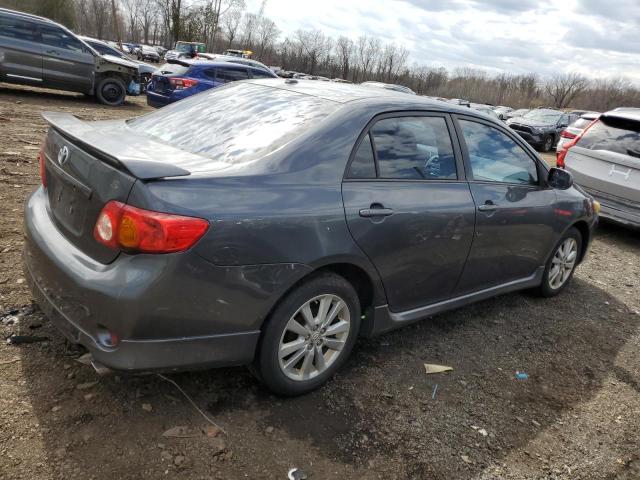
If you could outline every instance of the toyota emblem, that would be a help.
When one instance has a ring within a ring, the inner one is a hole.
[[[57,159],[59,165],[62,165],[67,162],[69,154],[69,150],[68,150],[67,146],[63,146],[58,152]]]

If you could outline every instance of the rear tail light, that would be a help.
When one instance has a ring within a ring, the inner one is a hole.
[[[563,130],[561,134],[562,139],[563,138],[570,139],[574,139],[577,135],[566,130]]]
[[[174,90],[182,90],[190,88],[198,84],[197,80],[185,78],[175,78],[171,77],[173,78],[169,78],[169,81]]]
[[[115,201],[110,201],[103,208],[97,219],[94,229],[94,238],[100,243],[110,248],[123,250],[134,253],[168,253],[184,251],[190,248],[202,237],[209,227],[209,222],[203,219],[157,212],[138,208]]]
[[[44,142],[38,154],[39,171],[41,183],[45,189],[47,187],[46,170],[46,164],[45,147]]]
[[[577,144],[578,142],[591,127],[599,121],[599,119],[595,119],[579,134],[574,137],[571,141],[564,144],[559,152],[557,152],[556,166],[560,168],[565,168],[565,159],[569,149]]]

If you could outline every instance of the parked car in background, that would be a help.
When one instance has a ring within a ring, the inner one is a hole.
[[[251,66],[205,60],[188,60],[174,59],[163,65],[153,74],[147,90],[147,101],[148,105],[158,108],[206,90],[224,85],[231,82],[255,78],[278,78],[273,72]]]
[[[576,183],[601,203],[601,216],[628,226],[640,227],[640,109],[622,109],[604,113],[567,144],[558,156],[558,165],[563,167],[573,175]]]
[[[148,45],[142,45],[136,54],[138,59],[143,61],[147,60],[158,63],[160,60],[160,56],[156,48]]]
[[[471,103],[471,102],[465,99],[453,98],[446,101],[449,103],[453,103],[451,104],[463,106],[470,107]]]
[[[493,107],[489,105],[482,104],[471,103],[470,108],[480,112],[488,116],[496,119],[500,119],[497,113],[495,112]]]
[[[359,335],[369,337],[469,303],[520,289],[533,289],[547,298],[561,293],[587,251],[597,217],[592,199],[573,187],[568,171],[548,167],[518,135],[496,120],[471,110],[389,90],[326,82],[295,82],[269,79],[240,82],[209,91],[132,120],[84,122],[67,113],[45,114],[49,128],[40,157],[43,184],[26,202],[24,225],[25,277],[39,306],[70,340],[86,346],[96,367],[133,371],[251,364],[258,377],[276,394],[296,395],[311,391],[329,379],[346,361]],[[58,165],[59,152],[69,152],[68,161]]]
[[[227,49],[225,52],[226,55],[241,58],[250,59],[253,53],[253,52],[249,50]]]
[[[500,120],[505,120],[507,119],[507,115],[508,113],[513,111],[514,110],[510,107],[504,106],[497,106],[499,107],[494,107],[494,111],[498,116]]]
[[[532,110],[520,117],[514,117],[506,121],[508,126],[514,130],[530,144],[536,148],[544,152],[548,152],[552,150],[560,137],[561,132],[571,123],[577,119],[577,115],[568,114],[558,110],[541,108]]]
[[[522,109],[513,110],[505,114],[504,115],[505,119],[503,120],[508,120],[512,118],[519,117],[526,115],[526,114],[532,110],[524,108]]]
[[[197,53],[195,54],[205,53],[206,49],[206,44],[199,42],[195,42],[177,41],[173,50],[167,51],[164,56],[165,60],[168,60],[182,58],[191,58],[193,52]]]
[[[122,52],[108,43],[100,40],[89,37],[80,36],[79,38],[95,50],[102,55],[111,55],[116,57],[133,63],[137,66],[138,70],[141,87],[143,91],[145,90],[147,85],[151,78],[152,73],[159,67],[132,58],[126,55]]]
[[[82,93],[96,97],[101,103],[114,106],[123,103],[127,94],[136,95],[140,93],[138,69],[136,64],[113,55],[101,55],[66,28],[45,18],[6,9],[0,7],[0,81],[6,82]]]
[[[154,47],[160,56],[162,59],[166,53],[168,50],[168,49],[162,46],[156,45],[152,46]]]
[[[199,53],[197,56],[198,59],[204,59],[216,61],[223,61],[242,65],[246,65],[265,70],[265,71],[275,73],[275,72],[264,64],[256,60],[245,58],[233,56],[219,54],[205,53]]]
[[[415,95],[415,92],[409,88],[405,86],[396,84],[391,84],[380,82],[371,81],[367,81],[360,84],[360,85],[368,87],[380,88]]]
[[[576,120],[561,132],[560,137],[556,146],[556,153],[560,152],[565,144],[576,138],[584,129],[601,114],[597,112],[585,112]]]

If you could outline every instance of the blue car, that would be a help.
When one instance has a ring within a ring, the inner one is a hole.
[[[153,74],[147,90],[147,102],[150,106],[158,108],[209,89],[221,86],[230,82],[249,79],[277,78],[276,74],[263,68],[246,65],[233,64],[229,62],[218,62],[206,60],[191,60],[175,59],[162,66]]]

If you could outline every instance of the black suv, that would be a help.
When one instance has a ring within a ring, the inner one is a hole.
[[[562,130],[579,118],[579,115],[563,112],[558,110],[543,108],[539,108],[530,111],[521,117],[515,117],[508,120],[507,125],[521,136],[526,141],[537,149],[546,152],[551,151],[559,140]]]
[[[123,104],[126,94],[139,94],[138,69],[134,63],[112,56],[102,56],[66,28],[48,19],[15,11],[0,8],[0,81],[82,93],[94,96],[102,103],[109,105]]]

